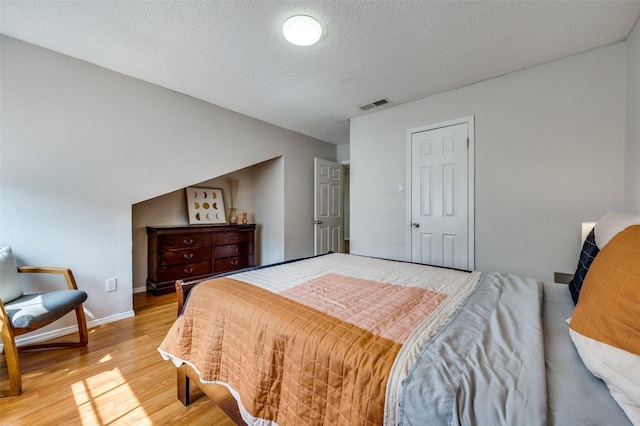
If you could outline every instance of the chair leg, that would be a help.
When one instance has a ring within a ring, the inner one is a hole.
[[[79,343],[80,347],[85,347],[88,343],[88,332],[87,328],[85,315],[82,304],[75,309],[76,318],[78,323]]]
[[[2,309],[2,313],[0,313],[0,332],[4,350],[8,373],[9,385],[9,389],[0,389],[0,397],[5,397],[19,395],[22,390],[22,385],[19,360],[13,333],[7,321],[6,312],[5,314],[4,309],[0,304],[0,309]]]

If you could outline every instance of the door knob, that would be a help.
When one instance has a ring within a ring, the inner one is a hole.
[[[412,223],[412,227],[417,228],[421,227],[420,226],[420,224],[418,223]]]
[[[320,220],[315,220],[314,223],[317,224],[321,224],[324,223]]]

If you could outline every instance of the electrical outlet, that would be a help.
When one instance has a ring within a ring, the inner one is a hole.
[[[110,278],[106,280],[106,290],[107,292],[116,291],[117,289],[117,279],[115,278]]]

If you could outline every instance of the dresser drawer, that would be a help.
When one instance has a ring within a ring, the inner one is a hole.
[[[160,262],[161,266],[165,266],[177,264],[191,263],[208,260],[211,258],[211,247],[204,247],[202,248],[198,248],[166,251],[161,253],[161,257]]]
[[[212,273],[211,268],[211,261],[201,261],[203,262],[198,262],[179,265],[162,267],[160,271],[161,273],[161,281],[173,281],[179,279],[188,280],[189,278]]]
[[[192,248],[199,247],[211,247],[212,242],[211,239],[211,234],[193,234],[173,235],[166,235],[158,238],[158,244],[160,252],[161,251]]]
[[[249,258],[246,256],[238,256],[234,257],[230,257],[219,259],[214,260],[214,269],[215,273],[244,268],[250,266],[254,266],[249,264]]]
[[[252,241],[253,236],[253,232],[222,232],[214,234],[214,244],[215,246],[227,244],[231,244],[247,242]]]
[[[219,246],[214,247],[214,256],[216,259],[235,256],[245,256],[253,252],[253,245],[249,243],[245,243],[241,244],[230,244]]]

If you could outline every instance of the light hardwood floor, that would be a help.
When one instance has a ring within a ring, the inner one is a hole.
[[[166,425],[211,425],[230,426],[235,424],[205,396],[198,392],[193,392],[195,400],[187,409],[176,399],[176,370],[172,363],[161,358],[157,348],[176,316],[177,304],[175,293],[158,297],[143,293],[134,295],[135,317],[89,329],[89,344],[87,348],[23,352],[19,353],[23,382],[23,393],[17,397],[0,398],[0,425]],[[4,355],[0,355],[0,377],[4,388],[8,379]]]

